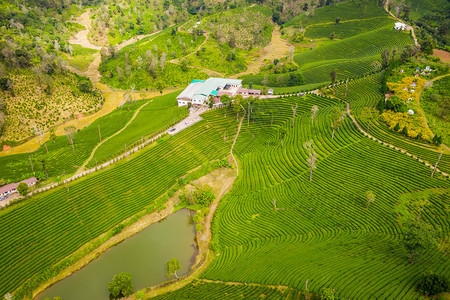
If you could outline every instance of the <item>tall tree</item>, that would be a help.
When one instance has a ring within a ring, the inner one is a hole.
[[[169,277],[169,278],[173,275],[175,275],[176,278],[178,278],[177,273],[178,270],[180,270],[180,266],[179,262],[176,258],[172,258],[174,259],[167,261],[167,266],[166,264],[167,272],[167,277]]]
[[[163,52],[160,58],[160,64],[161,70],[163,73],[165,68],[166,62],[166,54],[167,53]]]
[[[442,150],[434,167],[431,174],[431,177],[433,177],[436,169],[437,169],[437,167],[443,153],[443,150]]]
[[[74,154],[74,141],[73,136],[76,131],[76,128],[73,126],[68,126],[64,128],[65,133],[72,147],[73,152]]]
[[[311,111],[311,116],[312,124],[313,126],[314,119],[319,109],[317,105],[313,105],[315,106],[312,106]]]
[[[290,46],[288,54],[288,61],[291,62],[293,61],[293,59],[295,48],[294,46]]]
[[[331,80],[331,84],[334,85],[336,80],[336,71],[332,70],[334,71],[331,71],[330,76]]]
[[[411,255],[410,263],[414,265],[414,257],[417,253],[427,249],[431,249],[437,245],[436,234],[432,226],[420,220],[408,220],[404,225],[405,229],[404,234],[404,239],[403,243],[405,247]]]
[[[345,118],[345,111],[341,111],[338,107],[334,107],[331,113],[331,122],[332,134],[332,138],[334,138],[335,130],[339,129],[342,125]]]
[[[309,166],[310,166],[310,174],[309,181],[312,181],[312,173],[313,169],[316,169],[316,165],[317,155],[314,148],[313,141],[314,140],[309,140],[303,144],[303,147],[308,150],[309,153],[307,161]]]
[[[286,129],[284,128],[280,128],[279,130],[279,134],[282,148],[284,148],[284,144],[283,141],[284,137],[286,134]]]
[[[298,104],[297,102],[295,106],[293,105],[292,104],[291,108],[293,112],[293,116],[292,127],[293,129],[295,125],[295,119],[298,106]]]
[[[271,125],[273,125],[273,119],[274,109],[270,108],[272,109],[268,109],[268,112],[271,116]]]
[[[382,63],[382,67],[383,69],[387,67],[389,65],[389,61],[390,53],[388,49],[384,49],[381,54]]]
[[[367,206],[366,209],[368,209],[370,204],[370,203],[375,201],[375,194],[371,191],[367,191],[365,194],[367,202]]]

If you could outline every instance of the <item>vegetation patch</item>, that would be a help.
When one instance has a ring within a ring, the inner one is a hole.
[[[11,141],[15,142],[40,134],[54,126],[61,124],[71,119],[83,117],[86,114],[98,111],[101,107],[104,101],[102,94],[93,88],[92,85],[88,79],[73,74],[39,75],[33,72],[22,72],[15,74],[10,74],[7,78],[9,85],[6,90],[0,90],[0,96],[3,99],[6,113],[5,120],[3,126],[3,133],[0,138],[2,142]]]
[[[187,67],[187,63],[183,59],[179,62],[181,65],[170,63],[172,59],[180,59],[185,56],[196,50],[206,37],[199,35],[177,32],[174,27],[172,32],[167,31],[151,39],[145,39],[133,45],[127,46],[117,53],[114,52],[113,47],[109,52],[109,56],[103,56],[102,63],[99,70],[103,76],[102,82],[114,87],[139,90],[146,89],[159,90],[169,87],[174,87],[187,84],[194,79],[202,79],[207,77],[197,69]]]
[[[420,101],[428,120],[428,124],[434,133],[442,137],[442,142],[447,145],[450,145],[450,101],[449,97],[450,93],[450,75],[443,78],[435,81],[434,81],[430,87],[426,88],[422,94]]]
[[[218,41],[221,44],[226,43],[232,48],[238,48],[247,50],[266,46],[270,41],[273,28],[272,22],[270,18],[271,13],[265,7],[259,6],[253,6],[246,9],[231,10],[223,13],[213,15],[202,20],[200,24],[193,25],[197,28],[191,28],[195,32],[198,27],[201,30],[205,30],[211,33],[211,37]]]

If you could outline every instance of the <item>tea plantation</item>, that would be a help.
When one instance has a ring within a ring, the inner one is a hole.
[[[227,156],[232,143],[231,139],[223,140],[224,131],[230,136],[235,133],[238,125],[234,117],[223,117],[223,111],[217,110],[203,115],[204,119],[171,138],[163,139],[144,153],[126,163],[71,184],[68,190],[63,186],[54,191],[39,195],[19,206],[0,211],[0,227],[4,229],[0,243],[0,260],[9,263],[0,265],[1,295],[14,290],[34,274],[37,282],[47,276],[49,267],[76,250],[84,244],[108,230],[127,218],[147,208],[150,213],[156,208],[155,199],[168,190],[182,176],[200,164]],[[29,281],[24,291],[30,293],[35,281]],[[99,218],[100,214],[107,218]]]
[[[415,284],[423,271],[430,270],[449,277],[449,261],[443,253],[435,249],[429,250],[418,258],[414,265],[409,264],[409,256],[402,244],[404,230],[398,221],[396,207],[402,194],[425,190],[429,195],[429,206],[423,211],[422,219],[441,231],[444,237],[448,233],[449,223],[445,207],[449,205],[450,182],[443,178],[430,178],[430,169],[405,155],[373,141],[360,134],[348,118],[332,140],[329,115],[333,107],[341,103],[311,95],[303,98],[285,98],[275,102],[260,102],[255,109],[262,112],[248,127],[244,124],[235,147],[242,171],[232,190],[220,204],[213,223],[213,247],[219,253],[210,266],[200,277],[216,281],[248,282],[266,285],[281,285],[303,290],[307,279],[309,290],[319,294],[323,288],[333,288],[340,298],[359,299],[379,298],[386,299],[419,299]],[[312,138],[318,157],[317,169],[313,171],[312,182],[308,180],[307,152],[301,145]],[[376,201],[366,210],[365,194],[370,189],[376,196]],[[310,107],[317,104],[320,111],[311,125]],[[299,105],[294,128],[290,128],[293,120],[291,106],[295,103]],[[279,127],[287,131],[282,148],[278,132]],[[266,112],[268,107],[274,110],[274,125],[270,126],[271,116]],[[410,213],[415,216],[419,213],[409,206]]]

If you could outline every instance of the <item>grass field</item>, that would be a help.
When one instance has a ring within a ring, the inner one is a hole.
[[[299,292],[298,290],[289,288],[285,289],[279,289],[275,287],[269,287],[254,285],[245,285],[241,283],[236,285],[218,282],[213,282],[201,280],[197,280],[182,289],[153,298],[152,299],[176,300],[181,299],[215,299],[219,300],[226,299],[278,299],[292,300],[297,299]]]
[[[93,61],[97,56],[99,52],[100,51],[88,48],[85,48],[79,45],[74,44],[73,46],[72,44],[73,50],[72,55],[68,54],[67,53],[66,59],[67,63],[71,66],[79,70],[80,71],[86,71],[88,67]]]
[[[410,6],[410,11],[409,18],[412,20],[416,20],[420,18],[426,14],[432,12],[432,11],[443,7],[447,4],[448,4],[448,1],[442,0],[407,0],[409,1],[405,1],[404,5],[406,5]],[[391,9],[390,11],[395,14],[396,12],[395,5],[391,5]],[[402,12],[400,12],[400,16],[402,16]]]
[[[412,40],[408,33],[395,31],[391,28],[395,20],[387,20],[386,25],[377,29],[342,40],[336,41],[325,46],[315,48],[311,50],[302,52],[294,57],[295,62],[300,65],[300,71],[303,72],[307,83],[320,82],[330,77],[330,72],[334,70],[337,72],[337,80],[346,78],[372,71],[376,68],[374,63],[381,59],[380,53],[385,49],[396,48],[401,49],[408,44],[412,44]]]
[[[181,91],[177,91],[163,96],[154,98],[153,101],[143,107],[135,118],[124,131],[105,142],[98,148],[94,156],[98,162],[103,161],[109,157],[113,157],[116,153],[124,150],[124,144],[128,145],[128,149],[130,149],[130,145],[143,138],[148,137],[157,132],[167,128],[172,124],[177,122],[181,119],[185,118],[188,114],[186,107],[177,107],[176,97]],[[90,164],[91,165],[96,163],[93,159]],[[126,110],[126,104],[123,109]]]
[[[358,20],[340,21],[338,25],[335,23],[320,23],[315,25],[311,25],[306,29],[305,34],[305,39],[312,39],[329,38],[332,33],[335,33],[334,39],[343,39],[347,38],[372,31],[379,28],[383,27],[391,23],[390,19],[385,16],[381,16],[368,19]]]
[[[49,266],[57,262],[71,253],[87,242],[108,230],[120,222],[147,207],[150,212],[156,208],[151,205],[156,198],[162,194],[187,172],[205,162],[225,157],[229,154],[232,138],[223,140],[224,132],[229,136],[233,136],[237,128],[237,123],[232,115],[224,119],[222,110],[214,110],[203,115],[204,119],[171,138],[162,139],[156,145],[130,161],[91,177],[85,178],[69,185],[69,192],[63,186],[54,191],[36,196],[14,208],[0,211],[0,227],[8,230],[2,231],[0,242],[0,260],[4,262],[0,267],[1,279],[0,295],[11,292],[31,276],[36,275],[25,290],[29,291],[31,286],[49,275]],[[100,214],[108,218],[99,218]]]

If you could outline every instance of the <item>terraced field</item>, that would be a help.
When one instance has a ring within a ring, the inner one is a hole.
[[[223,140],[224,132],[231,137],[236,131],[238,125],[233,116],[225,117],[220,109],[203,114],[204,119],[172,137],[163,139],[144,153],[128,162],[90,177],[84,178],[70,185],[69,191],[62,187],[51,192],[39,195],[21,205],[0,212],[0,228],[3,228],[0,241],[0,260],[5,263],[0,265],[0,295],[14,290],[27,279],[34,275],[37,280],[49,276],[49,266],[57,262],[71,253],[87,242],[105,232],[120,222],[145,208],[150,212],[156,208],[155,199],[169,189],[182,176],[188,171],[205,162],[225,157],[229,154],[232,139]],[[34,281],[30,281],[27,286],[33,286]]]
[[[385,49],[396,48],[400,50],[414,42],[408,33],[392,30],[395,20],[383,14],[369,19],[343,21],[337,25],[328,17],[328,22],[319,22],[325,20],[318,16],[314,16],[315,24],[307,27],[304,35],[306,40],[312,38],[322,40],[329,40],[330,34],[334,32],[336,39],[325,43],[318,42],[318,47],[303,50],[294,56],[294,60],[300,68],[293,73],[302,73],[305,85],[330,82],[330,75],[331,71],[336,71],[336,80],[342,80],[348,77],[354,77],[371,73],[380,68],[381,52]],[[266,75],[269,82],[276,82],[277,77],[287,77],[290,73],[284,74],[260,74],[243,76],[244,84],[252,83],[261,86]],[[326,8],[319,8],[318,12]]]
[[[381,16],[368,19],[358,20],[340,21],[338,25],[335,23],[325,23],[312,25],[308,26],[305,33],[305,37],[313,39],[324,38],[329,38],[331,33],[335,34],[335,39],[343,39],[347,38],[372,31],[383,27],[391,23],[391,20],[385,16]]]
[[[250,118],[249,126],[244,122],[235,147],[241,171],[232,190],[220,203],[213,222],[213,247],[218,252],[213,262],[200,277],[208,280],[285,286],[302,290],[307,279],[310,291],[320,293],[323,288],[333,288],[339,298],[352,299],[419,299],[415,285],[421,273],[429,269],[449,277],[449,261],[443,253],[433,249],[418,257],[414,265],[409,265],[409,255],[402,244],[403,235],[396,208],[401,197],[423,191],[429,194],[429,204],[421,218],[446,234],[450,228],[445,207],[450,204],[448,195],[450,183],[442,177],[429,178],[429,168],[405,155],[373,141],[361,135],[348,117],[341,127],[331,139],[330,116],[332,108],[341,105],[340,100],[308,95],[309,96],[262,100],[254,105],[255,119]],[[306,151],[302,146],[304,142],[312,139],[318,156],[316,169],[310,183]],[[202,293],[203,286],[192,285],[173,294]],[[375,193],[376,201],[366,210],[365,194],[369,189]],[[293,129],[291,105],[298,103],[297,117]],[[310,111],[312,105],[318,105],[319,111],[312,125]],[[279,131],[282,127],[287,131],[282,148]],[[416,217],[418,212],[409,207],[412,216]]]
[[[337,71],[337,80],[362,74],[373,71],[375,68],[373,62],[380,61],[380,53],[385,49],[397,48],[400,49],[407,45],[412,43],[411,37],[406,32],[399,32],[392,29],[395,20],[386,19],[387,25],[371,31],[353,36],[333,43],[318,47],[312,50],[303,52],[294,57],[295,62],[301,66],[300,70],[304,75],[306,79],[306,83],[329,81],[331,71]]]
[[[305,27],[310,25],[329,22],[334,23],[336,18],[340,18],[340,21],[357,20],[361,20],[373,18],[375,17],[386,16],[386,11],[385,13],[381,6],[377,5],[377,1],[370,0],[363,3],[356,1],[346,1],[334,5],[324,6],[315,10],[313,14],[310,12],[301,14],[295,17],[285,24],[285,27],[296,26],[301,26]]]

